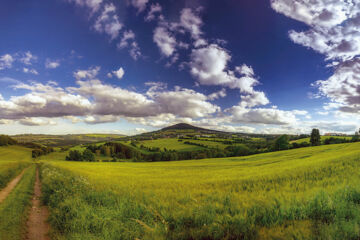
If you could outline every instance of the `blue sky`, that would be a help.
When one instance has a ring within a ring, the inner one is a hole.
[[[64,133],[105,132],[133,134],[156,129],[178,122],[185,122],[200,126],[230,131],[264,133],[306,133],[316,126],[323,132],[353,132],[359,127],[360,95],[360,81],[357,73],[360,69],[359,3],[355,0],[344,3],[329,3],[325,0],[316,0],[311,5],[306,1],[284,0],[226,0],[222,1],[208,0],[196,1],[106,0],[32,0],[10,1],[4,0],[0,9],[0,131],[7,134],[28,133]]]

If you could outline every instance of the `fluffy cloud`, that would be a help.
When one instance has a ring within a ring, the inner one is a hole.
[[[319,89],[321,94],[328,98],[333,102],[338,104],[340,110],[347,112],[360,113],[360,59],[356,59],[348,61],[341,63],[337,66],[333,75],[329,79],[317,81],[315,84]]]
[[[110,36],[112,40],[116,38],[118,36],[120,31],[123,26],[119,21],[118,17],[116,13],[116,8],[114,4],[110,3],[105,5],[101,14],[96,20],[95,24],[94,25],[95,30],[101,33],[104,32]]]
[[[201,27],[203,23],[200,17],[196,15],[195,14],[190,8],[185,8],[181,11],[179,27],[180,26],[183,27],[186,31],[190,33],[192,38],[196,40],[200,38],[202,34]]]
[[[219,110],[219,107],[207,102],[207,96],[189,89],[176,88],[174,91],[158,91],[153,88],[145,95],[127,90],[121,88],[103,84],[98,80],[92,80],[90,81],[78,81],[80,87],[70,89],[79,93],[84,96],[92,97],[94,99],[93,106],[94,108],[93,113],[97,115],[110,115],[130,117],[143,117],[154,116],[165,113],[170,113],[182,117],[192,117],[194,118],[203,117],[213,113]]]
[[[114,76],[115,76],[119,79],[121,79],[124,75],[125,73],[122,67],[119,68],[119,69],[112,72]]]
[[[100,67],[98,66],[94,66],[96,67],[91,67],[87,70],[78,70],[73,73],[74,77],[79,80],[80,79],[94,79],[96,77],[100,70]]]
[[[69,0],[70,2],[74,2],[80,6],[87,6],[92,11],[91,16],[95,21],[93,26],[95,30],[100,33],[105,33],[110,36],[110,39],[113,40],[117,39],[120,34],[122,29],[124,28],[124,24],[120,20],[117,10],[116,6],[112,3],[106,3],[102,0]],[[132,30],[128,30],[123,32],[123,36],[117,46],[120,50],[126,47],[129,47],[129,53],[131,57],[135,60],[139,59],[142,55],[139,45],[135,40],[135,35]],[[138,8],[139,12],[143,11],[145,8],[148,0],[131,0],[131,4],[135,7]],[[94,17],[95,13],[98,13],[96,18]]]
[[[26,51],[28,52],[25,52],[21,58],[18,60],[26,65],[31,65],[33,61],[36,61],[37,60],[37,56],[34,56],[30,51]]]
[[[133,40],[135,39],[135,35],[133,31],[131,30],[124,32],[122,37],[121,40],[117,46],[121,49],[122,48],[129,46],[129,40]]]
[[[129,47],[129,53],[131,57],[135,60],[142,56],[140,48],[135,40],[135,35],[133,31],[131,30],[129,30],[124,32],[120,42],[117,45],[118,48],[121,49],[128,47]]]
[[[70,87],[65,90],[52,81],[47,84],[36,83],[28,84],[17,84],[14,88],[27,90],[28,93],[18,96],[13,96],[7,100],[0,96],[0,119],[17,120],[24,124],[31,125],[50,124],[38,119],[49,118],[66,117],[71,120],[80,117],[85,117],[83,121],[92,124],[118,121],[121,118],[138,118],[159,119],[165,116],[169,119],[173,119],[200,118],[207,117],[219,111],[219,107],[209,102],[207,96],[189,89],[177,87],[173,90],[168,90],[158,84],[152,85],[147,92],[143,94],[102,83],[100,80],[77,80],[78,87]]]
[[[50,69],[54,69],[60,66],[60,61],[58,60],[54,60],[46,59],[45,66],[46,68]]]
[[[54,121],[48,120],[41,118],[23,118],[25,119],[20,119],[18,122],[23,125],[30,126],[37,126],[52,125],[56,125],[56,122]]]
[[[31,73],[35,75],[38,75],[38,73],[35,69],[23,68],[23,72],[26,73]]]
[[[156,43],[160,50],[163,55],[168,57],[172,55],[175,52],[177,44],[175,37],[164,27],[163,26],[159,26],[154,30],[153,41]]]
[[[7,68],[11,68],[12,67],[12,63],[16,60],[9,54],[5,54],[5,55],[0,56],[0,70],[2,70]]]
[[[108,85],[103,84],[98,80],[91,80],[89,81],[78,81],[80,88],[73,88],[69,89],[75,92],[75,91],[86,97],[91,97],[94,99],[93,104],[93,114],[100,115],[108,115],[129,116],[133,117],[142,116],[147,116],[156,115],[159,111],[158,107],[154,103],[154,101],[139,93],[133,92],[119,87],[115,87]]]
[[[93,13],[99,10],[100,7],[103,1],[104,0],[68,0],[66,1],[72,2],[80,6],[89,8],[91,11]]]
[[[296,117],[294,113],[290,111],[286,111],[280,110],[276,108],[245,108],[241,106],[235,106],[225,111],[231,114],[231,122],[236,123],[246,123],[269,124],[274,124],[279,125],[292,124],[296,122]]]
[[[213,94],[208,95],[208,99],[210,100],[214,100],[219,98],[222,97],[220,98],[226,97],[226,89],[224,88],[223,87],[220,91],[212,93]]]
[[[148,2],[148,0],[131,0],[131,5],[138,9],[138,13],[139,13],[145,10],[146,6],[146,5]]]
[[[192,50],[191,56],[190,69],[192,75],[197,78],[199,83],[203,85],[219,85],[228,87],[233,89],[238,88],[241,92],[246,93],[253,93],[253,87],[258,84],[258,80],[254,77],[253,72],[251,68],[245,65],[237,67],[235,70],[228,70],[228,63],[231,59],[231,57],[227,51],[216,44],[212,44],[205,47],[200,48]]]
[[[197,118],[205,117],[216,112],[220,110],[219,107],[207,101],[209,99],[205,95],[194,91],[194,90],[176,87],[174,91],[166,91],[152,92],[148,92],[148,95],[152,97],[163,113],[171,113],[182,117]]]
[[[0,118],[7,119],[19,119],[35,117],[58,117],[74,115],[83,115],[91,109],[91,104],[89,100],[77,94],[70,94],[63,89],[50,84],[44,85],[39,83],[35,83],[31,85],[23,84],[19,84],[14,87],[17,89],[23,89],[31,91],[21,96],[13,96],[8,100],[0,99]]]
[[[156,4],[151,4],[150,9],[148,13],[145,18],[145,21],[149,22],[150,21],[155,20],[156,16],[156,14],[158,14],[162,12],[162,8],[160,4],[158,3],[154,3]]]
[[[95,115],[97,116],[87,116],[84,120],[85,123],[92,124],[97,124],[104,123],[115,122],[119,120],[119,117],[111,115],[105,115],[101,116]]]
[[[197,47],[207,44],[205,40],[201,38],[202,34],[201,27],[203,23],[200,17],[195,14],[190,8],[184,8],[180,13],[180,17],[179,21],[175,22],[167,22],[163,15],[159,15],[159,23],[157,27],[154,32],[153,39],[159,48],[162,54],[167,57],[171,56],[176,52],[177,48],[188,48],[189,44],[176,40],[176,36],[180,34],[190,33],[191,36],[194,41],[194,45]],[[155,18],[154,14],[161,11],[161,5],[153,5],[149,12],[148,16],[145,20],[149,19],[149,21]],[[174,57],[172,61],[174,62]]]
[[[299,1],[291,0],[271,0],[272,6],[276,11],[296,20],[306,23],[309,27],[308,31],[297,32],[293,30],[289,31],[289,36],[294,42],[314,50],[325,55],[327,61],[333,61],[328,65],[334,67],[334,73],[329,79],[318,81],[313,85],[318,86],[320,94],[330,99],[331,103],[339,105],[341,111],[347,112],[360,113],[360,80],[359,75],[360,67],[360,5],[358,1],[335,1],[321,0],[307,1],[303,0]]]
[[[240,105],[243,107],[253,107],[261,105],[266,105],[270,103],[264,92],[256,91],[254,91],[250,94],[241,96],[241,100]]]

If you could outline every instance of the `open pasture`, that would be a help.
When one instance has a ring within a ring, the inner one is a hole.
[[[57,239],[76,239],[80,236],[90,239],[229,239],[285,239],[294,238],[311,239],[318,237],[325,239],[341,239],[359,236],[360,232],[357,227],[360,223],[360,174],[360,143],[350,143],[312,147],[241,157],[184,161],[145,163],[96,163],[53,161],[44,161],[42,171],[45,199],[51,210],[50,221],[55,231],[53,236]],[[46,157],[51,160],[51,154]]]

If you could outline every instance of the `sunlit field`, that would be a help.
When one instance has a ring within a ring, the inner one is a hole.
[[[333,138],[338,139],[336,138],[342,139],[351,140],[352,137],[350,136],[321,136],[321,140],[323,143],[325,139]],[[292,142],[300,143],[305,142],[310,143],[310,137],[306,138],[304,138],[292,141],[290,142],[294,143]]]
[[[60,161],[59,153],[53,153],[42,158],[42,173],[44,201],[50,208],[50,222],[53,228],[53,239],[274,239],[350,239],[360,234],[360,174],[360,143],[350,143],[313,147],[233,158],[147,163],[93,163]]]
[[[30,164],[31,158],[31,149],[18,146],[1,146],[0,149],[0,189],[6,186],[6,182],[7,183],[15,176],[20,173],[22,169],[23,169]]]

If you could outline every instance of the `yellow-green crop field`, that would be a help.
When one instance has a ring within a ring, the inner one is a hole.
[[[43,157],[42,174],[44,201],[50,208],[50,222],[53,228],[52,239],[360,239],[360,142],[303,148],[242,157],[166,162],[138,163],[94,163],[61,161],[57,152]]]

